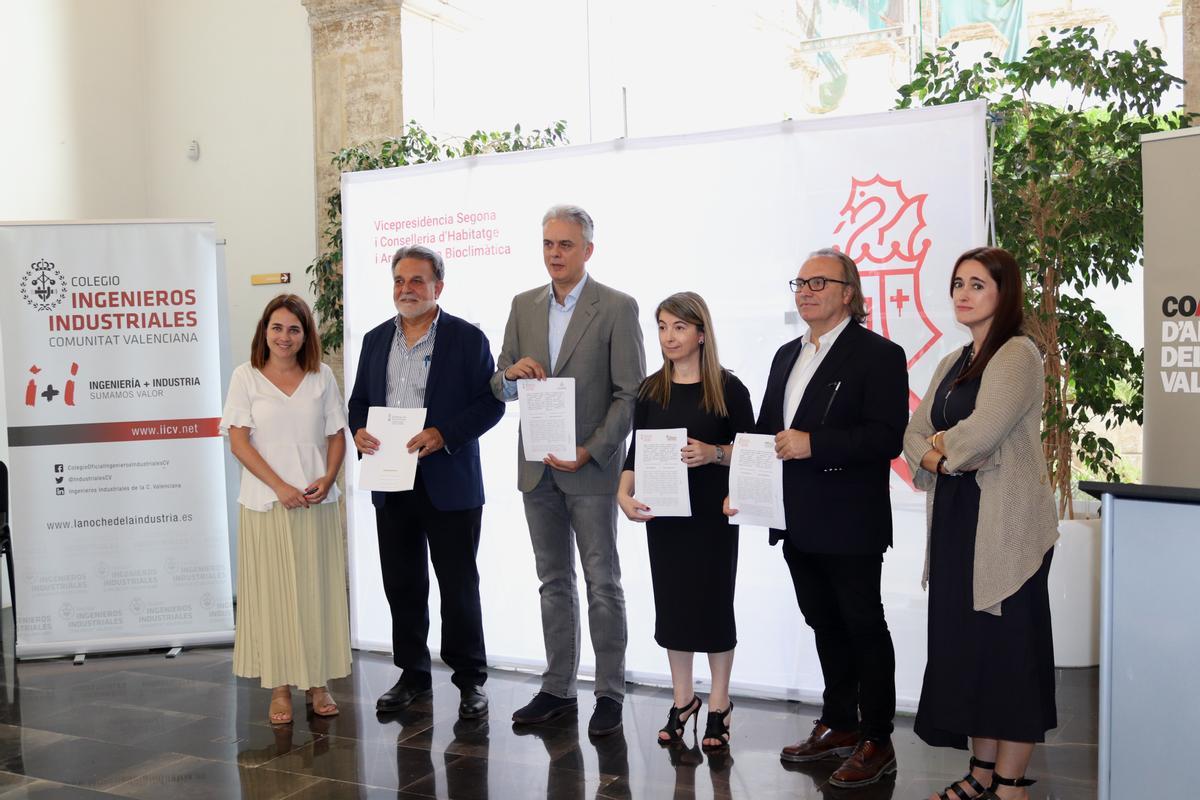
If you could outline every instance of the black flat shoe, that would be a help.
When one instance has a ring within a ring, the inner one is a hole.
[[[432,689],[428,686],[413,686],[406,684],[402,678],[378,699],[376,705],[376,712],[392,712],[405,709],[418,700],[432,697]]]
[[[588,735],[593,736],[604,736],[614,733],[620,729],[623,724],[621,703],[609,697],[601,697],[597,699],[596,705],[588,725]]]
[[[471,686],[461,690],[461,697],[458,712],[459,718],[463,720],[479,719],[488,715],[488,698],[480,686]]]
[[[514,712],[512,716],[512,721],[520,725],[535,724],[548,721],[569,712],[576,711],[578,706],[576,698],[561,698],[545,692],[539,692],[528,704]]]

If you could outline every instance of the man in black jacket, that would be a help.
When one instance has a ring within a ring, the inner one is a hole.
[[[829,781],[842,788],[870,784],[897,769],[891,738],[895,708],[895,655],[882,607],[880,584],[883,552],[891,545],[890,461],[900,454],[908,413],[907,359],[902,348],[863,327],[866,311],[858,271],[852,259],[837,250],[823,249],[810,255],[791,284],[799,314],[810,327],[805,335],[782,346],[774,357],[758,421],[758,432],[775,435],[777,456],[784,460],[783,471],[786,530],[771,530],[771,544],[781,540],[801,612],[814,633],[825,684],[823,712],[808,739],[782,749],[783,760],[800,761],[847,757]]]

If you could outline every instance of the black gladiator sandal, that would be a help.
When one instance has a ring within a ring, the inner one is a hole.
[[[695,695],[686,706],[681,708],[672,706],[669,712],[667,723],[659,732],[668,734],[668,739],[656,738],[660,746],[667,746],[681,742],[687,721],[693,721],[693,730],[694,734],[698,725],[698,713],[701,707],[701,701]],[[687,719],[681,720],[681,715],[691,712]]]
[[[995,771],[995,763],[982,761],[972,756],[970,760],[968,773],[961,779],[950,785],[943,791],[938,793],[939,800],[978,800],[988,794],[990,790],[978,781],[971,772],[974,768],[978,768]],[[969,795],[960,787],[960,783],[965,783],[976,793]]]
[[[995,793],[995,789],[999,786],[1026,787],[1034,784],[1037,781],[1028,779],[1023,776],[1015,779],[1005,778],[994,772],[992,785],[985,793],[978,796],[977,800],[1003,800]]]

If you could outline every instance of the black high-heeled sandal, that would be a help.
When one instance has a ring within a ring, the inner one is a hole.
[[[961,779],[950,785],[943,791],[938,793],[939,800],[956,800],[950,795],[951,791],[960,800],[978,800],[983,797],[989,792],[989,788],[980,783],[973,775],[971,771],[976,768],[995,771],[995,763],[982,761],[972,756],[968,773]],[[966,783],[976,794],[969,795],[960,787],[960,783]]]
[[[1036,783],[1036,780],[1027,779],[1023,776],[1019,778],[1013,779],[1003,777],[993,772],[993,782],[987,791],[977,797],[975,800],[1003,800],[995,793],[995,789],[999,786],[1024,787],[1030,786]]]
[[[718,711],[711,709],[707,716],[706,729],[703,740],[714,739],[718,740],[722,743],[718,745],[709,744],[705,740],[701,747],[706,751],[728,749],[730,739],[730,730],[727,722],[729,715],[735,705],[731,699],[728,708]]]
[[[669,712],[667,723],[658,733],[667,733],[668,738],[664,739],[660,737],[656,740],[662,747],[681,742],[687,721],[693,721],[693,732],[695,733],[698,723],[698,713],[701,707],[701,702],[695,694],[686,706],[681,708],[672,706]],[[689,714],[685,720],[680,718],[685,714]]]

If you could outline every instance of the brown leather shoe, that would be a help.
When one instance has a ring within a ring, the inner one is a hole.
[[[780,758],[785,761],[794,762],[805,762],[828,758],[845,758],[853,752],[861,735],[856,731],[836,732],[816,719],[811,735],[805,740],[782,748]]]
[[[838,769],[833,772],[829,780],[832,785],[845,788],[861,786],[874,783],[889,774],[897,772],[897,764],[894,748],[890,740],[882,743],[869,739],[863,739]]]

